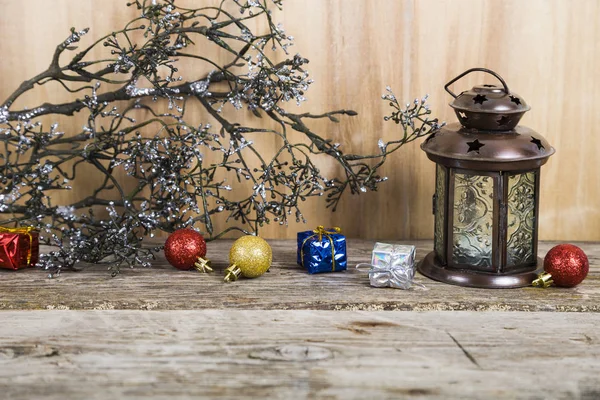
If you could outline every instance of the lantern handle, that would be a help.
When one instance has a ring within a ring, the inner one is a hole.
[[[457,97],[449,88],[449,86],[461,78],[468,74],[472,72],[485,72],[490,74],[494,76],[502,83],[505,93],[508,94],[510,93],[507,85],[503,79],[498,74],[491,70],[484,68],[471,68],[456,77],[447,83],[444,88],[449,94],[455,98]]]

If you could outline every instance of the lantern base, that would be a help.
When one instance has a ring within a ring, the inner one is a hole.
[[[471,271],[462,269],[454,269],[444,266],[437,261],[434,252],[430,252],[418,265],[418,271],[422,274],[434,280],[446,283],[460,286],[480,288],[494,288],[499,289],[516,288],[530,286],[539,273],[543,271],[543,261],[538,257],[536,266],[532,266],[530,270],[523,271],[512,274],[497,274]]]

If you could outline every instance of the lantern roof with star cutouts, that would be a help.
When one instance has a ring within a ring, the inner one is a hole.
[[[445,89],[454,99],[449,105],[455,110],[459,123],[448,124],[433,132],[421,146],[431,160],[444,166],[484,171],[514,171],[540,168],[555,151],[543,136],[529,128],[517,125],[521,118],[530,108],[523,98],[510,90],[503,78],[493,71],[483,68],[473,68],[464,72],[445,85]],[[484,72],[496,78],[501,84],[482,84],[456,95],[450,88],[457,80],[472,72]]]
[[[445,85],[445,89],[454,98],[450,105],[455,111],[458,118],[462,125],[468,128],[474,128],[495,131],[503,131],[510,130],[516,127],[524,113],[530,110],[530,107],[520,95],[510,91],[506,83],[496,72],[483,68],[473,68],[466,71]],[[483,72],[494,76],[501,84],[483,84],[477,85],[456,95],[450,88],[453,83],[464,76],[473,72]]]
[[[516,170],[536,168],[544,164],[555,151],[544,137],[530,128],[523,126],[518,126],[508,131],[485,131],[472,128],[467,128],[458,123],[452,123],[431,134],[423,143],[421,147],[433,161],[450,167],[483,170],[514,171]]]

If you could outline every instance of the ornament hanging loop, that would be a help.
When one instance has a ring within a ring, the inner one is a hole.
[[[537,279],[536,279],[532,282],[532,286],[537,287],[543,288],[547,288],[553,285],[554,282],[551,274],[544,272],[539,274]]]
[[[198,257],[197,262],[193,263],[196,270],[203,273],[207,273],[215,271],[211,268],[212,263],[210,260],[202,258],[203,257]]]
[[[226,273],[224,278],[224,282],[228,283],[233,282],[238,280],[241,274],[241,269],[235,264],[233,264],[225,270]]]

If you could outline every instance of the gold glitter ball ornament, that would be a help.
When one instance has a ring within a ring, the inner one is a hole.
[[[256,236],[248,235],[240,238],[235,241],[232,246],[229,253],[230,267],[226,269],[225,282],[229,282],[237,280],[239,276],[243,276],[247,278],[253,278],[261,276],[270,268],[272,260],[272,250],[269,244],[263,239]]]

